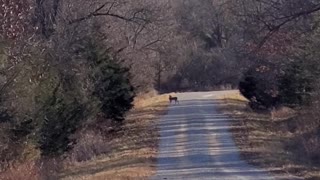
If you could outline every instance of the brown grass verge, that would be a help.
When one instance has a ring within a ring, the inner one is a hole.
[[[3,180],[40,180],[40,169],[36,164],[35,162],[25,162],[25,163],[14,166],[12,166],[8,169],[5,171],[0,173],[0,179]]]
[[[299,116],[295,116],[292,111],[285,108],[271,113],[263,112],[258,113],[251,110],[247,105],[247,101],[238,93],[233,94],[224,96],[220,98],[220,103],[219,107],[222,112],[232,117],[232,131],[236,144],[240,149],[242,158],[246,159],[251,164],[265,168],[278,175],[281,174],[285,174],[297,176],[306,179],[320,179],[320,166],[312,164],[305,153],[298,150],[299,148],[293,146],[303,143],[299,138],[302,134],[297,125],[302,122],[295,122],[299,120]],[[297,139],[299,139],[300,143],[296,143]]]
[[[99,137],[100,140],[96,140],[101,147],[91,147],[89,152],[96,153],[94,152],[103,149],[105,154],[82,162],[75,162],[72,160],[66,164],[64,171],[60,175],[60,179],[71,180],[86,180],[131,179],[147,179],[155,173],[155,166],[158,142],[158,133],[157,124],[159,116],[165,113],[168,105],[167,100],[167,95],[158,96],[154,96],[154,94],[148,94],[135,100],[135,107],[129,114],[125,123],[120,130],[113,133],[109,137],[105,138]],[[89,144],[90,139],[97,139],[88,135],[85,141]],[[88,145],[86,145],[80,149],[85,149]],[[84,151],[84,155],[88,151]]]

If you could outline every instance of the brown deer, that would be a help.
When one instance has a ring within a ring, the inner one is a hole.
[[[179,105],[179,102],[178,97],[173,97],[170,95],[169,96],[170,105],[171,104],[173,100],[175,103],[176,105],[178,103]]]

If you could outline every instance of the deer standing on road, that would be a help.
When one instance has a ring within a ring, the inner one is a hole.
[[[179,101],[177,97],[173,97],[170,95],[169,96],[170,105],[171,104],[173,100],[175,103],[176,105],[178,103],[179,105]]]

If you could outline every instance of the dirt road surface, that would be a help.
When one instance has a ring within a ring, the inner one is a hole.
[[[260,180],[283,179],[292,179],[290,178],[276,178],[272,176],[266,171],[250,165],[240,158],[239,151],[233,140],[231,132],[229,132],[230,127],[230,118],[216,111],[216,103],[215,98],[227,93],[232,93],[232,91],[222,91],[218,92],[205,92],[177,94],[180,104],[172,104],[169,108],[168,114],[161,119],[160,125],[160,145],[157,163],[157,175],[151,179],[166,179],[170,180],[183,179],[192,179],[243,180]]]

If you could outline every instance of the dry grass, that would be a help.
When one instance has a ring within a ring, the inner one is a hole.
[[[150,91],[150,92],[137,97],[134,101],[134,109],[143,110],[144,108],[148,109],[149,108],[153,108],[159,105],[162,106],[162,105],[167,103],[169,94],[159,95],[158,95],[156,91]]]
[[[93,134],[85,136],[84,143],[81,144],[87,144],[77,150],[79,152],[81,149],[83,155],[77,155],[66,163],[66,168],[60,175],[60,179],[73,180],[84,180],[131,179],[147,179],[155,173],[155,162],[157,153],[158,139],[158,132],[157,127],[158,117],[164,113],[165,113],[168,105],[167,95],[157,96],[154,92],[135,99],[135,107],[129,114],[124,125],[120,129],[106,137],[102,135],[98,135],[98,138],[93,136]],[[94,157],[86,155],[86,152],[93,154],[104,149],[103,155]],[[83,156],[87,156],[83,162],[75,160],[78,158]],[[89,139],[97,139],[93,142]]]
[[[310,147],[310,152],[319,151],[316,140],[311,138],[307,142],[302,136],[304,129],[298,125],[302,123],[298,115],[292,109],[286,108],[281,108],[270,113],[268,112],[253,112],[247,105],[247,101],[238,93],[227,95],[221,98],[220,110],[233,117],[232,131],[237,145],[240,148],[242,157],[249,161],[251,163],[268,169],[276,174],[290,174],[308,179],[320,179],[320,167],[311,163],[306,151],[305,151],[303,147]]]
[[[3,180],[40,180],[40,169],[35,162],[28,162],[14,166],[12,166],[8,169],[0,174],[0,179]]]
[[[220,96],[215,98],[215,99],[224,100],[227,104],[227,101],[233,101],[248,102],[248,100],[244,97],[241,95],[239,91],[234,90],[232,91],[225,91],[229,93],[225,93],[225,95],[220,95]]]
[[[3,180],[54,180],[58,179],[57,173],[61,170],[62,166],[61,159],[57,158],[58,159],[41,159],[43,160],[37,159],[32,159],[21,162],[16,162],[1,172],[0,173],[0,179]]]

